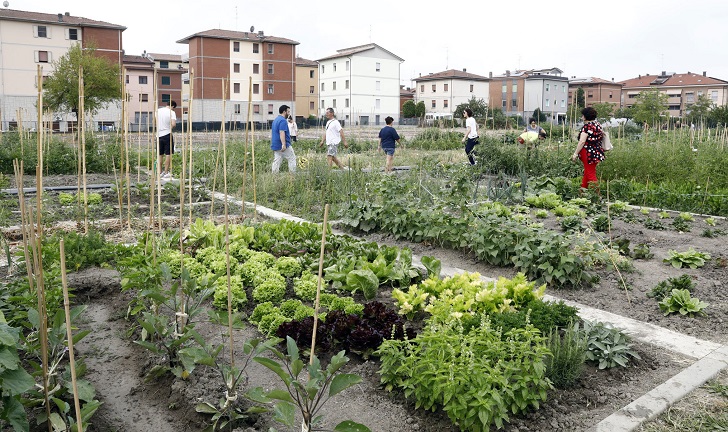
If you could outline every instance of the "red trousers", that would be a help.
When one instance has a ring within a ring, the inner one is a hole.
[[[579,154],[579,157],[583,164],[584,168],[584,174],[581,185],[582,188],[588,188],[589,183],[594,183],[596,187],[597,180],[596,169],[598,162],[591,164],[588,163],[588,159],[587,152],[586,148],[582,148]]]

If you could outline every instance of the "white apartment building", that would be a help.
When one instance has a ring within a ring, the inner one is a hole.
[[[370,44],[337,50],[336,54],[317,60],[319,67],[320,116],[324,115],[326,109],[330,107],[335,109],[338,119],[356,125],[383,125],[387,116],[393,117],[395,122],[399,122],[400,104],[400,65],[404,60],[376,44]]]
[[[70,15],[70,13],[49,14],[8,9],[0,9],[0,126],[4,131],[18,126],[18,121],[22,121],[24,129],[37,127],[37,107],[38,91],[37,84],[38,66],[42,67],[41,76],[49,76],[53,71],[53,62],[64,56],[71,46],[79,43],[86,47],[92,44],[96,46],[96,54],[120,65],[122,61],[122,33],[126,28],[122,26]],[[106,125],[111,124],[118,124],[121,115],[120,102],[111,104],[87,120]],[[74,113],[58,113],[49,114],[43,121],[52,121],[52,130],[65,131],[75,128],[76,117]]]
[[[466,103],[473,98],[488,101],[489,97],[489,78],[467,72],[467,69],[459,70],[450,70],[421,76],[413,79],[416,84],[415,89],[415,102],[424,102],[427,113],[444,114],[452,114],[458,105]]]
[[[538,108],[542,113],[547,115],[551,123],[558,123],[565,120],[567,112],[569,88],[569,82],[567,77],[543,73],[536,72],[526,77],[524,87],[524,117],[530,115]]]

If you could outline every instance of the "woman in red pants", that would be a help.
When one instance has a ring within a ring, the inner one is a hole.
[[[579,141],[575,151],[572,157],[572,161],[581,160],[584,167],[584,175],[581,185],[582,189],[586,189],[591,186],[599,192],[597,183],[596,168],[597,164],[605,159],[602,144],[602,140],[604,135],[602,127],[596,120],[597,113],[594,108],[588,107],[581,111],[584,124],[579,134]]]

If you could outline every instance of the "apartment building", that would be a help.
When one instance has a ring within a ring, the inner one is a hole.
[[[670,117],[681,117],[689,113],[689,108],[701,96],[706,96],[717,106],[725,106],[728,102],[728,81],[707,76],[707,72],[699,74],[689,72],[680,74],[663,72],[658,75],[642,75],[619,82],[622,86],[621,97],[620,101],[623,107],[631,107],[636,103],[637,97],[642,91],[656,89],[668,95],[668,109]]]
[[[348,123],[364,125],[383,125],[385,117],[392,116],[397,123],[400,115],[400,65],[405,60],[374,43],[365,45],[358,46],[337,50],[337,54],[318,59],[319,67],[320,115],[323,116],[326,108],[331,107],[336,110],[338,119]]]
[[[416,102],[424,102],[427,113],[444,114],[452,114],[458,105],[466,103],[473,98],[489,101],[489,78],[471,73],[465,69],[459,70],[451,69],[446,71],[420,76],[412,80],[415,84],[415,96]]]
[[[185,56],[172,54],[156,53],[145,53],[146,57],[153,61],[155,66],[157,87],[157,102],[159,106],[163,106],[167,104],[171,101],[175,101],[178,106],[176,110],[177,118],[186,122],[187,105],[183,95],[189,94],[188,60]]]
[[[549,117],[553,123],[565,118],[568,92],[568,78],[561,76],[563,71],[557,68],[548,69],[517,70],[514,72],[508,71],[503,75],[491,77],[490,83],[489,106],[495,108],[501,108],[506,115],[518,115],[527,119],[537,107]]]
[[[153,61],[145,56],[129,55],[124,55],[123,60],[123,71],[125,82],[125,89],[127,97],[127,103],[128,123],[130,131],[147,131],[154,124],[154,112],[155,108],[154,91],[155,66]]]
[[[578,88],[582,88],[584,92],[585,107],[591,107],[595,104],[602,103],[609,103],[615,105],[615,109],[621,105],[621,95],[623,84],[616,82],[612,79],[611,81],[595,77],[573,77],[569,79],[569,88],[567,106],[575,104],[576,92]]]
[[[126,28],[115,24],[74,16],[67,12],[55,14],[33,12],[8,9],[0,9],[0,124],[3,130],[18,126],[18,119],[22,118],[24,128],[37,127],[37,67],[42,66],[42,76],[47,76],[53,72],[53,62],[65,55],[71,46],[80,43],[83,47],[96,46],[96,55],[104,57],[121,66],[123,60],[122,33]],[[101,124],[118,123],[121,115],[120,101],[101,110],[90,120]],[[72,130],[76,124],[76,115],[72,113],[58,113],[50,113],[53,121],[53,130],[60,131]]]
[[[278,114],[278,107],[283,104],[293,106],[295,99],[295,48],[298,42],[284,38],[266,35],[261,31],[256,33],[214,29],[195,33],[176,42],[189,45],[189,68],[194,71],[192,78],[192,90],[191,121],[194,127],[203,127],[210,122],[246,122],[248,118],[248,105],[252,107],[252,122],[257,123],[270,123]],[[225,100],[225,111],[223,114],[223,100]]]
[[[295,103],[292,114],[298,120],[306,119],[310,116],[318,117],[319,113],[318,68],[317,62],[299,57],[296,58]]]

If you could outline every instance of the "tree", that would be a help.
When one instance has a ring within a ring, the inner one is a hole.
[[[54,70],[44,82],[44,100],[47,107],[57,112],[78,112],[79,95],[78,86],[79,66],[83,66],[84,90],[84,108],[86,112],[93,114],[110,102],[121,98],[121,87],[119,66],[102,57],[96,56],[94,47],[83,49],[79,43],[71,47],[68,52],[53,63]]]
[[[403,105],[402,110],[404,119],[405,118],[412,118],[416,117],[416,106],[413,100],[407,100]]]
[[[655,125],[661,122],[661,117],[668,117],[668,107],[667,102],[668,98],[667,94],[661,92],[657,89],[652,89],[647,91],[643,91],[637,96],[637,101],[633,107],[634,121],[641,123],[647,123],[653,125]]]
[[[584,91],[582,87],[578,87],[576,95],[576,104],[579,112],[580,111],[585,107],[585,98]]]
[[[688,112],[687,118],[689,122],[697,125],[706,123],[708,121],[710,112],[714,105],[713,101],[705,95],[701,95],[695,103],[689,107]]]
[[[416,104],[415,109],[416,109],[415,113],[416,117],[421,118],[425,117],[426,110],[424,101],[421,101]]]
[[[614,104],[607,102],[603,102],[601,103],[597,103],[592,106],[597,112],[597,118],[601,120],[607,120],[611,118],[613,114],[614,110]]]
[[[544,122],[548,120],[548,116],[541,111],[540,108],[536,108],[533,112],[532,116],[538,123]]]
[[[454,118],[462,118],[464,110],[469,107],[473,112],[473,118],[482,118],[486,117],[488,112],[488,108],[487,104],[484,99],[476,99],[475,97],[471,97],[471,98],[468,102],[460,104],[457,106],[454,112]]]
[[[710,112],[710,118],[719,126],[728,126],[728,106],[724,105],[722,106],[714,107]]]
[[[631,107],[622,107],[624,108],[619,108],[615,110],[614,115],[615,118],[625,118],[629,119],[633,118],[633,111]]]

